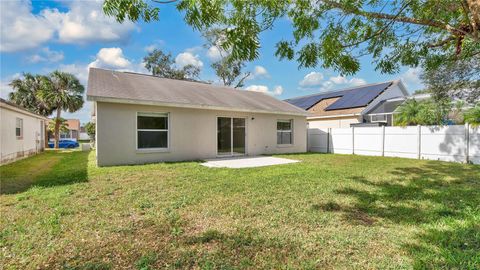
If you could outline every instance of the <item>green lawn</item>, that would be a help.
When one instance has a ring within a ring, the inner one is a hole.
[[[4,269],[186,269],[307,269],[354,268],[373,269],[480,269],[480,166],[406,159],[324,154],[284,155],[302,161],[294,164],[250,169],[220,169],[206,168],[195,162],[95,168],[94,153],[76,151],[64,152],[49,151],[43,154],[1,167],[0,224],[1,263]]]

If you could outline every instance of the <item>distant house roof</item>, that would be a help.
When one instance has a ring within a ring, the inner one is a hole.
[[[303,109],[307,110],[309,109],[319,102],[325,99],[338,98],[338,99],[323,110],[328,111],[339,110],[363,107],[365,107],[394,83],[394,81],[385,82],[372,84],[346,89],[324,93],[320,93],[311,95],[298,97],[284,100],[287,102]]]
[[[429,94],[413,94],[415,95],[407,96],[403,96],[392,98],[385,100],[383,100],[380,102],[367,113],[370,114],[377,114],[392,113],[402,104],[407,100],[412,99],[419,100],[423,100],[428,99],[432,96]]]
[[[34,113],[28,110],[23,107],[12,102],[6,100],[2,98],[0,98],[0,107],[8,108],[8,109],[12,110],[38,118],[45,120],[47,120],[49,119],[39,114]]]
[[[73,130],[80,130],[80,123],[79,119],[67,119],[66,122],[68,129]]]
[[[306,115],[309,113],[302,109],[263,93],[243,90],[237,90],[229,87],[213,85],[204,83],[163,78],[147,75],[135,73],[114,71],[94,68],[90,68],[89,73],[87,99],[93,101],[97,101],[140,104],[179,107],[236,111],[298,115]]]

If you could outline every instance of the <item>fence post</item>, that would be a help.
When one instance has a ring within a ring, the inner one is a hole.
[[[384,156],[385,142],[385,127],[383,124],[382,129],[382,151],[381,149],[382,153],[382,157]]]
[[[327,128],[327,149],[326,153],[329,153],[330,151],[330,140],[331,128]]]
[[[470,135],[470,127],[469,123],[466,123],[465,126],[465,132],[466,130],[465,137],[466,144],[465,153],[465,163],[468,164],[469,162],[469,149],[470,141],[469,143]]]
[[[354,131],[355,127],[351,127],[352,131],[352,153],[354,156],[355,152],[354,150],[355,146],[355,135]]]
[[[417,152],[417,158],[420,159],[421,159],[421,125],[417,125],[417,134],[418,132],[417,141],[418,146],[417,149],[418,154]]]

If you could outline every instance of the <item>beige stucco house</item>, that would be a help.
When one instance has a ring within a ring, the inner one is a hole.
[[[94,102],[94,120],[96,124],[96,147],[97,165],[102,166],[125,164],[135,164],[170,161],[195,160],[235,156],[306,152],[306,111],[266,94],[197,82],[161,78],[148,75],[91,68],[89,72],[87,99]]]
[[[78,119],[66,119],[66,120],[65,124],[68,130],[64,132],[60,132],[60,139],[65,140],[69,140],[78,141],[80,136],[80,120]],[[49,139],[52,143],[54,140],[54,136],[53,132],[49,132]],[[51,122],[54,119],[50,119]]]
[[[399,80],[391,81],[366,85],[345,89],[335,91],[292,98],[285,100],[290,103],[306,110],[310,113],[307,118],[309,128],[346,128],[353,125],[366,124],[374,124],[391,126],[393,122],[393,113],[395,109],[400,103],[394,103],[395,106],[390,106],[386,101],[395,99],[404,100],[408,93],[403,83]]]
[[[1,155],[0,164],[6,164],[22,158],[27,157],[40,152],[44,150],[45,140],[45,124],[48,119],[40,115],[32,113],[25,109],[15,104],[0,98],[0,151]]]

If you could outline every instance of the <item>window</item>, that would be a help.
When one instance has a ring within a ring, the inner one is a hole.
[[[17,139],[22,139],[23,137],[23,119],[19,118],[16,118],[16,127],[15,132]]]
[[[70,138],[69,133],[70,132],[61,132],[60,135],[60,139],[65,139]]]
[[[278,145],[291,144],[293,143],[292,120],[278,120],[277,123],[277,143]]]
[[[137,149],[168,149],[168,113],[137,113]]]

